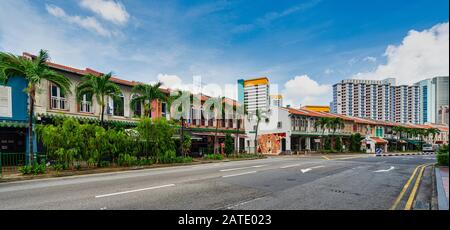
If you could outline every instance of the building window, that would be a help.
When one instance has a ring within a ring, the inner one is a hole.
[[[140,101],[137,103],[136,104],[133,109],[133,112],[134,116],[141,117],[142,115],[142,102]],[[137,94],[133,94],[131,97],[133,100],[135,97],[139,97],[138,96]]]
[[[65,97],[65,95],[63,91],[57,85],[53,84],[51,84],[51,104],[50,102],[51,109],[57,109],[64,110],[68,110],[68,103]]]
[[[282,128],[282,122],[281,121],[277,123],[277,128],[280,129]]]
[[[121,94],[115,98],[108,98],[107,114],[117,116],[124,116],[124,98],[123,94]]]
[[[79,112],[89,113],[93,113],[92,104],[92,96],[90,95],[84,94],[86,95],[83,95],[79,105]]]
[[[165,119],[167,112],[167,107],[166,109],[167,106],[165,102],[164,101],[161,105],[161,113],[162,117],[164,117]]]

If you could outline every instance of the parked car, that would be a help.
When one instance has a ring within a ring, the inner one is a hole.
[[[430,144],[423,144],[422,147],[422,152],[434,152],[436,151],[436,147],[434,145]]]

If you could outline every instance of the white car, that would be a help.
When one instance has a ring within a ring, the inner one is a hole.
[[[422,152],[435,152],[436,148],[431,144],[423,144],[422,148]]]

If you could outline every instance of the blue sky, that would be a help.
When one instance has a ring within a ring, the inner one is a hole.
[[[359,73],[375,72],[380,65],[388,65],[388,56],[384,54],[389,45],[401,47],[410,30],[421,32],[445,22],[448,36],[448,0],[426,0],[404,1],[397,0],[375,1],[316,0],[294,1],[169,1],[151,1],[129,0],[113,1],[108,5],[106,0],[62,0],[25,1],[1,0],[0,8],[5,10],[0,18],[0,49],[17,53],[25,51],[36,52],[41,48],[49,50],[54,61],[81,68],[88,67],[106,72],[112,71],[122,78],[147,82],[168,79],[167,84],[188,84],[194,75],[200,75],[204,83],[222,85],[235,83],[236,79],[263,75],[269,77],[271,82],[279,85],[279,90],[286,93],[289,101],[294,104],[317,103],[323,104],[330,100],[329,86],[344,78],[349,78]],[[309,86],[302,94],[287,90],[289,82]],[[435,73],[448,75],[448,63]],[[448,55],[448,43],[443,52],[438,55]],[[309,95],[307,89],[319,89]],[[22,38],[28,33],[34,34],[27,38]],[[433,70],[424,72],[434,74]],[[323,96],[316,94],[323,91]],[[7,25],[5,19],[11,20]]]

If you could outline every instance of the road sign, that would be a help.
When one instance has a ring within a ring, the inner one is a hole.
[[[382,151],[382,149],[380,148],[376,148],[376,155],[379,155],[377,156],[381,155]]]

